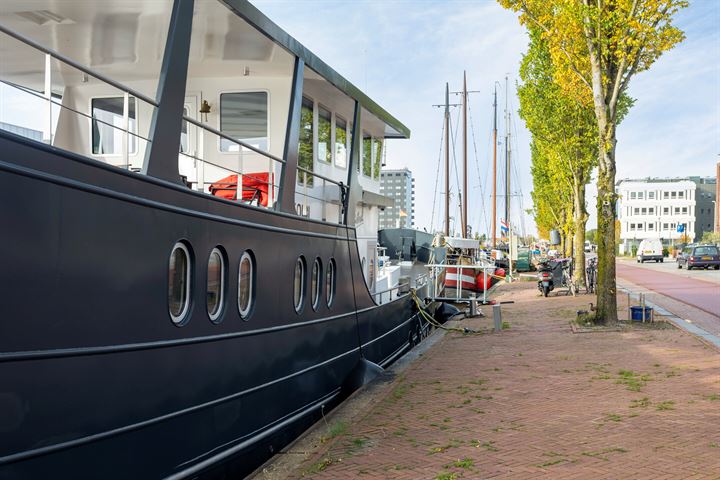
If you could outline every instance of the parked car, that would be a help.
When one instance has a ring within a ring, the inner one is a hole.
[[[662,242],[658,239],[643,239],[641,242],[637,250],[636,259],[638,263],[643,263],[646,261],[664,262]]]
[[[713,245],[687,245],[678,255],[677,260],[677,264],[680,269],[685,265],[689,271],[694,268],[709,268],[720,269],[720,252],[717,246]]]

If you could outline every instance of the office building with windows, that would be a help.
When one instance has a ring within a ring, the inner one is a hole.
[[[617,182],[616,191],[619,196],[617,207],[620,224],[621,251],[625,251],[647,238],[658,238],[666,245],[686,239],[690,242],[699,241],[704,231],[712,231],[714,226],[715,177],[688,177],[672,179],[624,179]]]
[[[414,228],[414,206],[415,196],[414,189],[415,181],[410,170],[406,168],[399,170],[382,170],[380,174],[380,194],[393,199],[393,205],[385,208],[380,214],[380,229],[389,228]]]

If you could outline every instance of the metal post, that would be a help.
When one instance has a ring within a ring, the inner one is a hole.
[[[627,321],[630,322],[631,320],[631,294],[629,290],[627,293]]]
[[[483,267],[484,282],[483,287],[483,304],[486,304],[487,300],[487,283],[488,285],[487,278],[487,267]]]
[[[123,131],[122,152],[123,164],[126,169],[130,170],[129,157],[129,93],[124,91],[123,100]]]
[[[46,124],[47,131],[43,133],[43,141],[45,141],[49,144],[52,145],[52,71],[51,73],[52,65],[52,56],[46,53],[45,58],[44,92],[44,95],[48,103],[48,106]]]
[[[642,317],[642,321],[644,324],[646,319],[645,316],[645,295],[643,292],[641,295],[641,299]]]
[[[501,307],[502,306],[498,304],[494,304],[493,307],[494,330],[496,332],[500,332],[502,328]]]

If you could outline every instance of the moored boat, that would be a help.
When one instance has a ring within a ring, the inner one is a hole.
[[[186,478],[245,475],[377,370],[393,362],[419,340],[426,326],[397,284],[386,301],[379,301],[375,250],[380,166],[385,139],[409,137],[405,126],[244,0],[158,0],[151,2],[8,0],[0,8],[0,74],[3,121],[14,126],[0,130],[0,212],[5,224],[0,243],[3,267],[0,271],[0,478]],[[422,298],[425,284],[413,282]]]

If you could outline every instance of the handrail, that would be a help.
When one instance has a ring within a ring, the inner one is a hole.
[[[157,102],[149,97],[117,82],[103,75],[83,66],[69,58],[55,51],[43,46],[36,42],[18,33],[11,30],[0,24],[0,31],[12,37],[21,42],[49,55],[79,70],[120,90],[128,93],[158,108]]]
[[[270,153],[253,146],[242,141],[229,136],[218,130],[208,125],[183,115],[184,120],[198,127],[206,130],[225,139],[230,141],[255,152],[261,155],[281,163],[285,165],[286,161]]]
[[[348,189],[348,186],[339,181],[331,179],[322,175],[306,169],[304,167],[298,166],[297,169],[310,175],[316,177],[334,184],[344,189]]]
[[[395,286],[385,290],[371,293],[373,296],[380,295],[386,293],[391,292],[394,290],[399,289],[406,286],[410,286],[410,282],[406,282],[406,283],[399,284]]]

